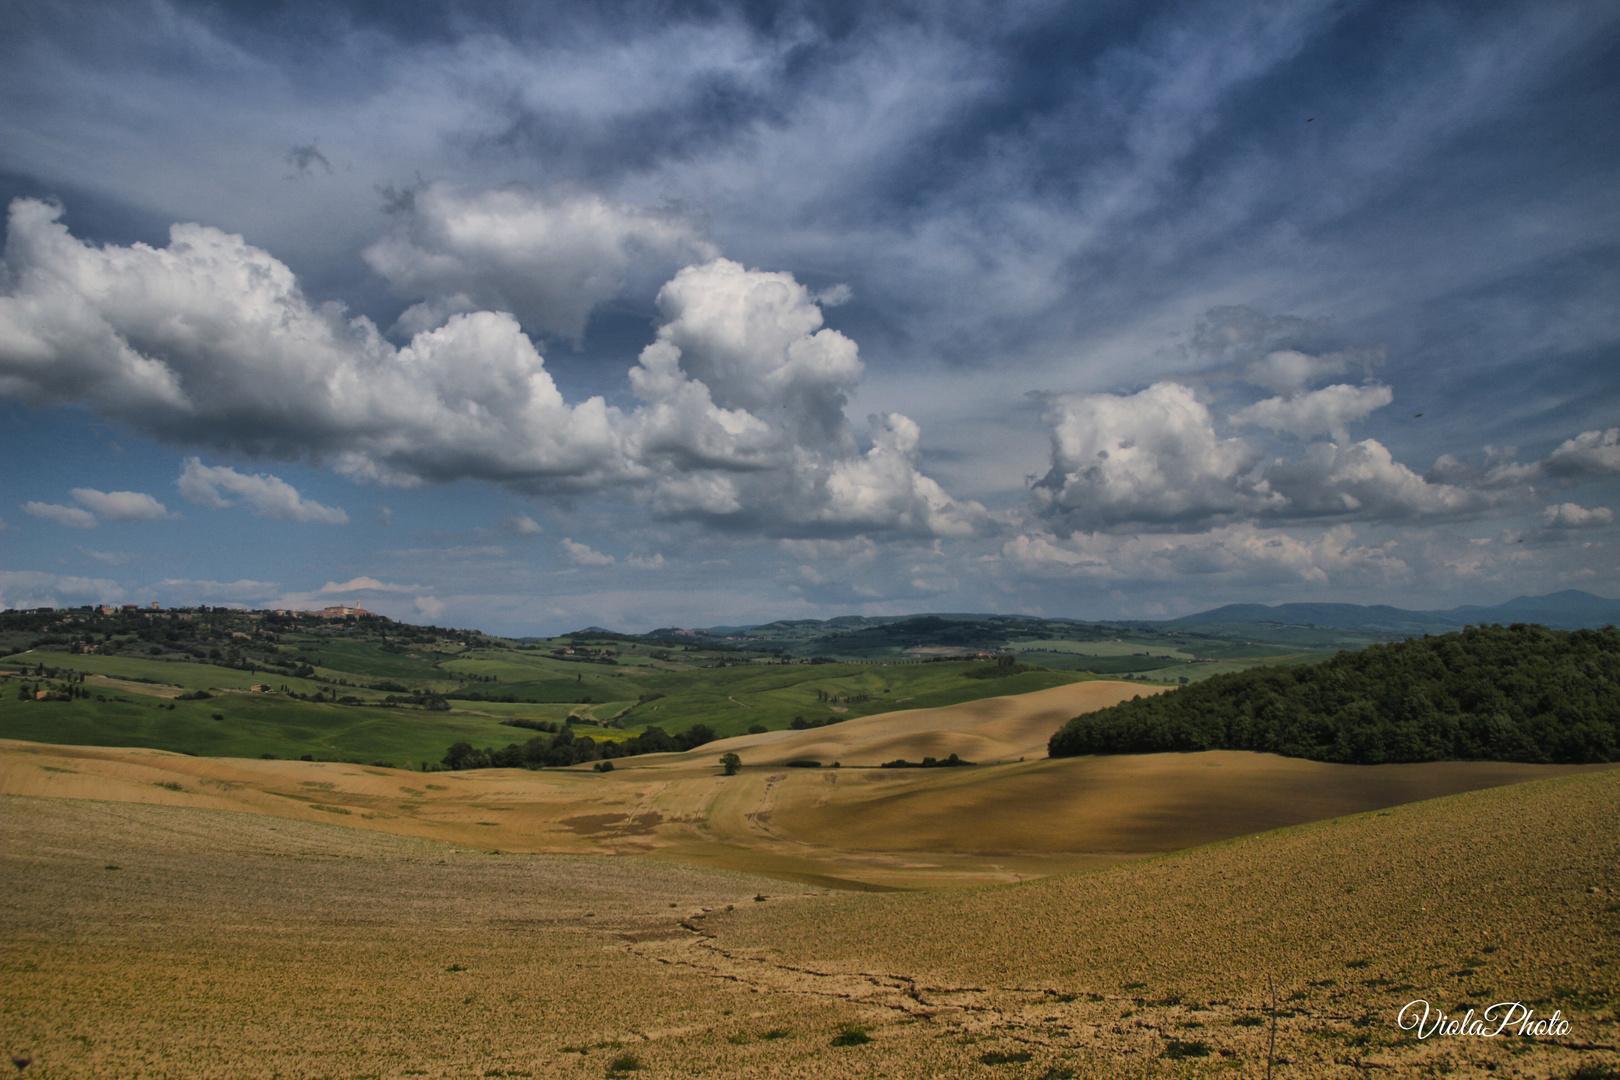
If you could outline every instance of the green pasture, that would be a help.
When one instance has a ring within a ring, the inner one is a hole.
[[[1145,683],[1176,684],[1262,664],[1320,659],[1322,654],[1192,636],[1144,636],[1121,629],[1120,640],[1099,640],[1096,628],[1067,639],[1056,621],[1011,648],[1038,669],[1002,678],[972,678],[968,673],[987,669],[984,660],[922,661],[903,652],[923,641],[927,648],[947,647],[966,631],[957,623],[867,625],[831,640],[803,643],[809,653],[858,646],[870,658],[818,664],[682,641],[581,633],[541,642],[511,642],[474,635],[428,641],[396,624],[271,627],[233,613],[205,612],[185,627],[134,619],[108,622],[133,649],[163,649],[159,655],[80,653],[41,648],[0,659],[0,666],[35,666],[212,691],[215,697],[199,702],[166,701],[134,690],[87,686],[93,698],[68,702],[16,702],[10,679],[0,686],[0,736],[52,742],[147,746],[214,755],[352,757],[368,760],[437,761],[455,740],[488,747],[526,741],[535,732],[499,723],[511,719],[561,722],[573,716],[575,734],[620,739],[656,725],[674,734],[704,723],[724,738],[756,727],[788,728],[796,718],[824,722],[1023,693],[1082,680],[1129,675]],[[270,660],[311,664],[316,677],[302,679],[191,660],[181,650],[212,647],[262,666]],[[370,688],[380,681],[448,697],[451,712],[379,707],[387,692]],[[362,704],[298,701],[282,694],[232,694],[260,682],[301,694],[358,698]],[[552,655],[564,646],[611,653],[612,664]],[[986,632],[1011,633],[998,623]],[[978,650],[1004,647],[986,640]],[[945,644],[926,645],[929,633]],[[1189,662],[1218,654],[1217,662]]]
[[[1152,644],[1128,640],[1114,641],[1039,640],[1035,641],[1020,641],[1014,648],[1018,653],[1030,652],[1074,654],[1083,656],[1116,658],[1121,657],[1160,657],[1189,660],[1201,655],[1199,651],[1185,651],[1178,645]]]
[[[256,684],[267,684],[279,690],[283,685],[294,691],[307,694],[327,688],[315,680],[293,678],[269,671],[249,672],[238,669],[201,663],[174,662],[113,655],[78,654],[38,651],[31,651],[0,658],[0,665],[32,668],[43,663],[45,667],[133,680],[148,680],[189,690],[243,689]],[[331,672],[333,677],[345,676],[349,673]]]
[[[280,652],[289,658],[294,654],[309,657],[315,667],[341,673],[352,680],[357,676],[373,681],[390,680],[414,685],[428,681],[448,682],[438,664],[444,655],[418,646],[401,655],[384,651],[375,642],[343,639],[329,639],[320,641],[296,640],[285,641]]]
[[[123,693],[108,701],[80,700],[65,702],[18,701],[10,679],[0,684],[0,737],[68,745],[147,747],[209,756],[258,757],[268,752],[282,758],[313,757],[389,761],[402,766],[441,759],[450,743],[463,740],[491,746],[524,741],[534,733],[500,724],[494,717],[403,709],[388,709],[295,701],[278,694],[224,694],[203,701],[170,701]]]
[[[962,673],[979,664],[953,662],[917,665],[895,664],[764,665],[731,667],[695,673],[684,678],[645,679],[646,691],[665,695],[636,705],[618,719],[629,729],[637,730],[653,724],[675,732],[697,723],[710,724],[722,737],[744,733],[756,723],[772,730],[788,727],[796,716],[808,720],[845,719],[904,709],[938,707],[986,697],[1030,692],[1089,678],[1081,673],[1043,670],[1000,679],[970,679]]]

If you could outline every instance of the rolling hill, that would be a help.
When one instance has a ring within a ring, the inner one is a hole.
[[[1620,888],[1620,772],[1610,770],[1492,788],[1304,825],[1080,873],[988,888],[860,894],[641,857],[636,825],[615,841],[619,857],[518,853],[389,833],[380,814],[365,821],[353,784],[397,785],[412,778],[318,763],[240,761],[349,814],[250,810],[245,781],[189,771],[224,764],[150,752],[121,763],[118,751],[7,747],[4,772],[86,785],[80,797],[0,795],[0,1003],[7,1050],[42,1076],[652,1076],[864,1078],[872,1075],[1059,1078],[1211,1075],[1305,1077],[1476,1075],[1605,1078],[1618,1066],[1616,893]],[[1418,1040],[1395,1025],[1398,1010],[1417,999],[1455,1016],[1497,1001],[1516,1001],[1569,1027],[1529,1037]],[[469,831],[540,777],[525,776],[455,780]],[[179,793],[131,770],[145,767],[186,789]],[[573,821],[583,834],[603,824],[587,814]]]

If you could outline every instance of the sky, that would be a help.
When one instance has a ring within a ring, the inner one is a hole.
[[[1620,596],[1620,9],[1608,2],[742,3],[242,2],[36,0],[0,6],[0,202],[8,206],[0,311],[0,607],[117,602],[308,608],[348,602],[396,618],[520,635],[922,612],[1006,612],[1091,619],[1175,617],[1231,602],[1333,601],[1433,609],[1572,588]]]

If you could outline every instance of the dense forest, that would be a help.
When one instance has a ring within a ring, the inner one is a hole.
[[[1345,652],[1319,664],[1259,668],[1222,675],[1157,696],[1144,697],[1072,719],[1049,740],[1050,756],[1225,749],[1261,751],[1331,762],[1368,764],[1444,760],[1497,760],[1536,763],[1582,763],[1620,760],[1620,632],[1615,629],[1560,631],[1530,624],[1492,625]]]

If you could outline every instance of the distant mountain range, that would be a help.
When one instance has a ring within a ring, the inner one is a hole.
[[[1593,628],[1620,623],[1620,600],[1610,600],[1577,590],[1567,590],[1538,597],[1522,596],[1494,606],[1469,605],[1438,611],[1414,611],[1383,605],[1289,603],[1277,605],[1235,604],[1192,615],[1151,624],[1159,628],[1205,629],[1234,624],[1259,624],[1364,631],[1385,635],[1411,636],[1452,631],[1467,625],[1487,623],[1536,623],[1559,629]]]
[[[1495,606],[1471,605],[1436,611],[1407,610],[1391,606],[1320,603],[1236,604],[1170,620],[1082,620],[1015,615],[940,613],[896,616],[842,616],[824,620],[796,619],[749,626],[721,626],[686,630],[668,628],[652,631],[650,637],[727,639],[802,655],[880,656],[924,648],[953,649],[995,649],[1017,642],[1043,638],[1085,640],[1198,638],[1309,649],[1333,649],[1454,631],[1471,624],[1536,623],[1561,630],[1620,625],[1620,602],[1573,589],[1542,596],[1517,598]]]

